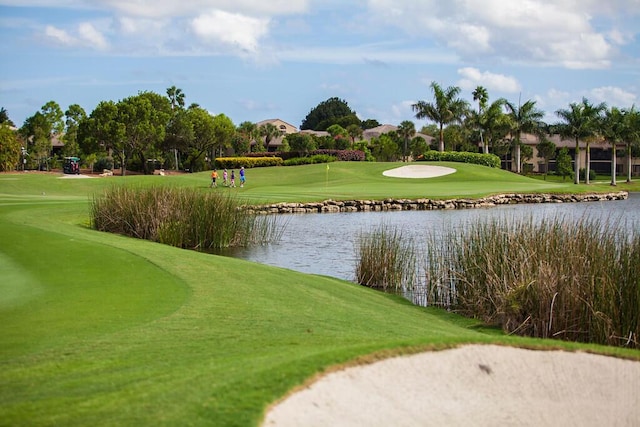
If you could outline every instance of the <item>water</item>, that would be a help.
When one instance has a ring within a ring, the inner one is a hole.
[[[408,238],[421,239],[430,233],[448,230],[452,227],[463,227],[467,224],[475,221],[494,218],[551,218],[558,216],[568,219],[599,218],[639,229],[640,225],[640,193],[631,193],[628,199],[622,201],[546,204],[509,205],[483,209],[424,211],[367,212],[349,213],[301,214],[281,215],[285,229],[281,240],[277,243],[249,248],[235,249],[228,254],[239,258],[264,264],[277,266],[306,273],[330,276],[351,281],[355,280],[356,250],[359,236],[382,225],[396,227]]]

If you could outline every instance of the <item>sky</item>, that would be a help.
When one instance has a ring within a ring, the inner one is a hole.
[[[89,115],[100,101],[118,101],[146,90],[165,95],[168,87],[175,86],[184,92],[187,106],[195,102],[213,114],[225,113],[235,124],[278,118],[298,127],[314,106],[334,96],[344,100],[362,118],[395,125],[411,119],[418,129],[430,122],[416,119],[411,106],[418,101],[433,102],[430,84],[461,87],[460,96],[474,105],[472,93],[477,86],[486,87],[491,101],[503,97],[515,104],[533,99],[549,124],[559,121],[555,112],[585,97],[591,102],[624,108],[640,105],[640,0],[181,0],[0,0],[0,35],[4,52],[0,67],[0,103],[17,127],[52,99],[65,111],[72,103],[81,105]]]

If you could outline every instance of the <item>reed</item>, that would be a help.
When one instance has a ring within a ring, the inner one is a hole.
[[[227,193],[212,192],[206,193],[189,188],[156,187],[134,188],[121,186],[107,189],[102,195],[94,197],[91,206],[91,225],[97,230],[111,232],[179,247],[206,251],[235,246],[246,246],[252,244],[260,244],[276,240],[280,237],[282,230],[275,216],[260,216],[246,211],[235,197]]]
[[[475,223],[463,230],[448,230],[443,237],[430,236],[425,257],[425,283],[429,304],[451,309],[468,316],[479,318],[488,323],[500,325],[505,331],[521,335],[614,345],[640,347],[640,232],[624,224],[617,224],[613,221],[584,218],[577,220],[557,217],[535,221],[531,218],[518,220],[498,219]]]
[[[412,290],[415,282],[418,267],[415,246],[411,240],[404,238],[403,233],[397,228],[383,224],[372,231],[359,233],[356,251],[356,280],[359,284],[373,288],[396,292],[407,292]]]

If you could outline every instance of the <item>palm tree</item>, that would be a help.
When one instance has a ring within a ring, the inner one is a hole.
[[[606,110],[606,105],[602,103],[595,106],[590,103],[585,97],[580,103],[570,103],[568,109],[559,109],[555,113],[565,122],[558,124],[557,128],[562,136],[574,138],[575,142],[575,174],[574,183],[579,185],[579,173],[580,169],[579,160],[579,143],[580,139],[584,140],[586,144],[586,165],[585,182],[589,185],[590,152],[589,145],[592,140],[597,134],[597,129],[601,114]]]
[[[625,125],[625,113],[616,107],[613,107],[605,112],[602,124],[602,133],[606,141],[611,144],[611,186],[617,186],[616,175],[617,164],[616,147],[618,143],[622,142],[626,132]]]
[[[171,105],[172,110],[178,107],[182,108],[185,104],[185,96],[182,90],[173,85],[167,89],[166,93],[169,98]]]
[[[259,127],[260,136],[264,137],[265,147],[266,151],[269,151],[269,146],[271,141],[281,135],[281,131],[272,123],[265,123]]]
[[[411,106],[416,113],[415,117],[418,119],[428,119],[435,122],[439,125],[439,151],[444,152],[444,125],[456,122],[461,122],[462,118],[468,110],[468,102],[459,98],[460,88],[451,86],[444,90],[436,82],[432,82],[430,86],[434,95],[435,103],[431,103],[424,101],[419,101]]]
[[[475,121],[478,122],[481,116],[487,105],[488,99],[488,93],[487,89],[482,86],[477,86],[475,90],[472,93],[474,101],[478,101],[478,119]],[[485,148],[485,144],[483,138],[483,132],[482,128],[479,129],[480,139],[481,145],[484,153],[488,153],[488,148]]]
[[[640,111],[636,110],[634,105],[629,109],[624,110],[625,132],[624,136],[627,166],[627,183],[631,182],[632,171],[631,166],[632,168],[632,147],[640,145]]]
[[[414,137],[416,133],[415,126],[413,122],[406,120],[401,122],[397,129],[398,135],[402,137],[404,142],[403,151],[403,162],[407,162],[407,154],[406,156],[408,141]]]
[[[504,104],[511,120],[511,132],[514,137],[514,143],[516,162],[516,172],[521,174],[521,135],[523,132],[532,133],[539,133],[542,123],[541,121],[544,115],[544,111],[538,110],[535,106],[536,101],[528,100],[524,104],[516,106],[507,100]]]

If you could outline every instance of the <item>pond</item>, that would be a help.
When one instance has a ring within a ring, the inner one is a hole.
[[[280,242],[267,245],[248,248],[236,248],[223,254],[264,264],[277,266],[306,273],[325,275],[351,281],[355,281],[356,251],[359,236],[382,225],[396,227],[406,238],[421,239],[432,233],[464,226],[475,221],[496,218],[552,218],[557,216],[568,219],[599,218],[638,229],[640,225],[640,193],[631,193],[628,199],[619,201],[545,204],[517,204],[478,209],[459,210],[403,211],[307,214],[289,214],[281,215],[285,228]]]

